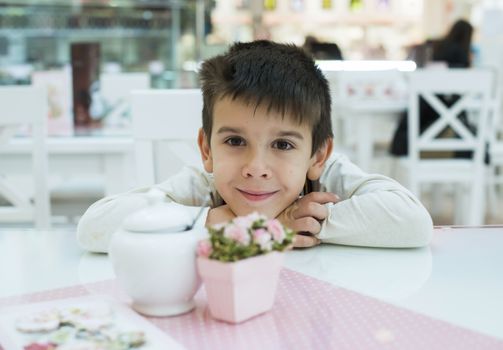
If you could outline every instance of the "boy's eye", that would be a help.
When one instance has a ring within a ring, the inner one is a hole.
[[[273,147],[278,149],[281,150],[290,150],[294,148],[294,146],[289,141],[283,140],[277,140],[276,142],[275,140]]]
[[[241,146],[245,145],[245,141],[243,138],[239,137],[229,137],[229,138],[225,140],[225,143],[231,146]]]

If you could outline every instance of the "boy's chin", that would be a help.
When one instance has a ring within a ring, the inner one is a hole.
[[[263,215],[270,219],[275,218],[281,213],[276,210],[272,209],[271,209],[249,208],[245,208],[247,209],[240,208],[234,211],[232,207],[231,209],[236,216],[245,216],[250,214],[256,212]]]

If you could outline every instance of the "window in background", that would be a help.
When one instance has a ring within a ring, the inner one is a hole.
[[[115,1],[39,1],[25,0],[5,4],[0,7],[0,84],[23,84],[30,83],[30,72],[69,66],[71,61],[70,50],[71,44],[82,42],[97,42],[100,47],[100,67],[101,71],[147,72],[154,66],[152,83],[154,87],[179,87],[179,77],[183,64],[182,59],[187,59],[187,55],[194,55],[194,49],[190,52],[185,51],[182,58],[179,48],[183,35],[195,37],[195,13],[197,0],[177,1],[135,1],[131,0]]]

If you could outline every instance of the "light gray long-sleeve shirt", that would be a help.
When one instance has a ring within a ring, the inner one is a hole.
[[[327,162],[323,173],[320,179],[321,191],[329,191],[339,195],[340,203],[328,204],[329,216],[323,222],[321,231],[318,236],[324,243],[374,247],[417,247],[427,245],[434,229],[430,215],[417,198],[397,182],[385,176],[365,173],[341,154],[333,154]],[[121,225],[123,220],[134,212],[147,206],[147,200],[145,195],[151,188],[147,187],[104,198],[91,205],[80,220],[77,230],[77,237],[80,244],[84,249],[95,252],[107,252],[111,236]],[[223,202],[216,191],[212,175],[194,167],[186,167],[178,174],[159,184],[152,186],[164,192],[168,200],[187,206],[203,206],[206,199],[210,190],[216,199],[216,207]],[[204,214],[200,222],[205,223]]]

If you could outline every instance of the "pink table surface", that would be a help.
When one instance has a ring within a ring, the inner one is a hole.
[[[188,349],[386,349],[503,349],[503,340],[491,337],[413,312],[346,289],[337,287],[327,283],[287,269],[282,270],[274,307],[271,311],[238,325],[232,325],[214,320],[210,317],[203,288],[196,295],[196,309],[184,315],[168,318],[146,318]],[[106,294],[126,303],[130,300],[120,289],[114,280],[105,281],[0,299],[0,307],[95,294]]]

